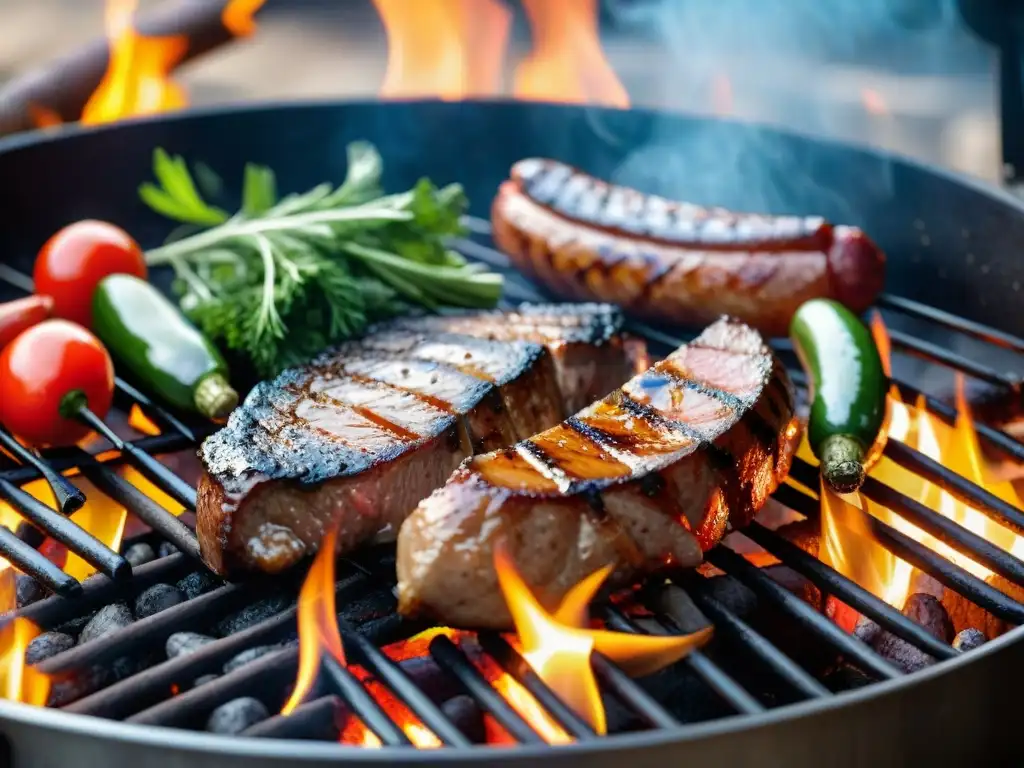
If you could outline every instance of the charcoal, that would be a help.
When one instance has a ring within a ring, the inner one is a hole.
[[[75,645],[75,639],[69,635],[58,632],[44,632],[33,639],[28,645],[25,651],[25,663],[33,665],[69,649]]]
[[[416,685],[420,689],[436,703],[440,703],[461,693],[462,689],[460,684],[451,676],[445,673],[431,656],[418,656],[397,662],[402,670]]]
[[[16,593],[17,607],[22,607],[30,605],[44,598],[49,594],[47,589],[31,577],[25,574],[18,573],[16,576]]]
[[[166,655],[168,659],[172,659],[195,652],[204,646],[215,641],[215,638],[193,632],[178,632],[169,636],[165,644]]]
[[[249,737],[309,740],[338,742],[340,735],[340,727],[349,717],[347,709],[339,697],[329,695],[302,704],[287,716],[279,715],[269,718],[246,730],[243,735]]]
[[[788,523],[777,528],[775,532],[780,536],[809,554],[817,558],[819,553],[820,545],[821,521],[808,518]]]
[[[952,644],[955,649],[966,652],[979,647],[988,641],[985,634],[979,630],[974,628],[967,628],[957,633]]]
[[[50,689],[46,706],[54,707],[65,706],[106,686],[111,681],[111,671],[107,668],[100,666],[96,666],[74,674],[71,678],[53,681]]]
[[[178,548],[169,542],[160,542],[157,551],[158,557],[163,558],[179,552]]]
[[[227,674],[267,654],[281,649],[281,646],[275,645],[268,645],[264,646],[258,646],[244,651],[238,654],[223,665],[223,672]]]
[[[212,674],[207,674],[199,677],[194,680],[192,686],[193,688],[198,687],[214,680],[218,678],[220,675]]]
[[[474,743],[484,743],[486,739],[486,732],[482,713],[478,705],[470,696],[464,694],[453,697],[446,702],[440,707],[448,719],[469,739]]]
[[[941,599],[952,621],[955,633],[968,628],[981,630],[987,639],[995,639],[1014,627],[986,611],[950,589],[946,589]],[[1000,575],[994,574],[986,578],[986,582],[1016,601],[1024,603],[1024,588],[1019,587]]]
[[[205,728],[212,733],[231,735],[237,734],[249,727],[269,717],[269,713],[266,707],[257,699],[250,697],[244,697],[231,700],[216,708],[211,714]]]
[[[175,587],[167,584],[159,583],[151,586],[138,595],[135,601],[135,614],[138,619],[143,619],[186,601],[185,595]]]
[[[757,609],[758,601],[756,595],[747,587],[731,576],[726,575],[707,579],[703,585],[708,596],[714,599],[737,616],[744,617],[751,615]]]
[[[877,653],[907,674],[926,668],[936,663],[935,659],[901,638],[884,631],[873,645]]]
[[[811,582],[803,576],[787,566],[783,565],[773,565],[762,569],[765,574],[770,576],[774,581],[818,611],[825,611],[825,598],[820,590]]]
[[[880,636],[883,631],[879,624],[865,616],[861,616],[854,630],[854,636],[863,642],[872,645],[880,639]]]
[[[279,594],[267,598],[244,608],[230,615],[218,623],[216,629],[218,635],[225,637],[242,631],[289,608],[292,602],[287,595]]]
[[[914,621],[940,641],[948,643],[953,639],[954,634],[953,625],[946,610],[941,602],[931,594],[916,593],[908,596],[902,610],[903,614]]]
[[[822,681],[828,689],[834,692],[839,692],[861,688],[872,684],[873,680],[861,670],[851,665],[844,663],[825,674]]]
[[[149,660],[144,658],[120,657],[111,664],[111,670],[114,682],[122,680],[137,674],[150,665]]]
[[[139,542],[131,545],[123,554],[124,558],[134,567],[143,565],[156,559],[156,554],[151,546],[144,542]]]
[[[82,644],[94,640],[125,628],[131,624],[133,619],[128,607],[123,603],[115,603],[102,607],[82,629],[78,638],[78,643]]]
[[[97,614],[94,612],[73,618],[52,628],[55,631],[59,631],[77,638],[80,634],[82,630],[92,619]]]
[[[695,632],[711,624],[690,597],[683,589],[671,585],[659,591],[656,600],[656,605],[659,611],[668,616],[681,632],[687,633]]]
[[[217,587],[220,583],[216,578],[204,570],[201,570],[190,573],[178,582],[176,586],[185,594],[186,598],[190,600]]]

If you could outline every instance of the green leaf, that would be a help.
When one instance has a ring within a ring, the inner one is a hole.
[[[272,170],[266,167],[249,163],[245,166],[242,199],[242,213],[249,218],[254,218],[265,213],[277,203],[276,178]]]
[[[146,183],[139,188],[140,198],[156,212],[180,222],[211,226],[223,223],[230,217],[221,209],[209,205],[200,197],[184,160],[179,157],[173,157],[161,148],[154,149],[153,172],[158,184]]]

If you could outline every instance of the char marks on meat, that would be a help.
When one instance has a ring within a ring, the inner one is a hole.
[[[471,314],[455,315],[450,330],[433,317],[405,320],[380,328],[363,340],[344,344],[313,361],[256,386],[223,429],[205,441],[200,453],[206,469],[198,492],[197,529],[204,559],[219,574],[248,570],[280,572],[314,551],[330,525],[338,524],[339,550],[349,550],[377,538],[393,538],[405,517],[469,455],[506,446],[556,424],[568,413],[564,402],[580,398],[580,390],[563,393],[559,382],[599,382],[582,350],[568,359],[560,350],[577,343],[586,322],[567,322],[564,334],[544,322],[528,323],[529,310],[516,310],[523,338],[509,331],[486,332],[501,322],[499,313],[480,313],[481,321],[474,324]],[[615,308],[591,306],[584,313],[608,326],[603,346],[618,353],[608,359],[618,372],[628,367],[626,348],[616,337],[621,321]]]
[[[551,607],[585,576],[604,566],[612,566],[620,580],[665,568],[695,566],[730,526],[745,526],[788,472],[798,432],[792,388],[784,369],[754,330],[726,318],[710,326],[696,339],[606,397],[554,427],[512,447],[471,458],[403,523],[397,544],[400,611],[457,626],[507,628],[510,620],[494,571],[494,544],[503,540],[521,575]]]

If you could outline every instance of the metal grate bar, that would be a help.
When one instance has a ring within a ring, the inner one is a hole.
[[[884,449],[884,455],[915,474],[942,488],[959,500],[972,507],[996,522],[1004,525],[1019,534],[1024,534],[1024,512],[985,489],[920,452],[901,442],[894,440],[888,440]]]
[[[31,465],[47,482],[54,496],[57,507],[64,515],[69,515],[83,506],[85,499],[85,494],[62,475],[51,468],[42,458],[19,442],[6,430],[0,427],[0,445],[23,464]]]
[[[745,649],[751,651],[780,678],[801,694],[809,698],[820,698],[830,696],[831,692],[760,634],[708,593],[706,587],[707,579],[695,578],[688,581],[688,594],[715,625],[716,630],[723,630]],[[668,589],[680,589],[676,585]]]
[[[1019,390],[1021,382],[1018,378],[998,372],[991,368],[940,346],[908,335],[895,329],[889,331],[889,338],[894,347],[913,356],[963,373],[975,379],[1012,390]]]
[[[469,746],[470,742],[460,730],[452,723],[438,706],[402,671],[400,667],[369,641],[350,627],[346,621],[339,619],[339,626],[345,649],[356,652],[363,662],[365,667],[372,672],[391,689],[414,714],[447,746]]]
[[[788,591],[740,555],[723,546],[706,553],[706,560],[736,578],[759,595],[772,602],[785,611],[801,625],[826,641],[858,666],[865,672],[881,679],[893,679],[901,676],[901,672],[872,651],[869,646],[845,632],[829,619],[814,609],[800,598]]]
[[[52,592],[67,598],[81,594],[82,586],[75,578],[66,573],[33,547],[20,539],[17,535],[5,526],[0,525],[0,555],[11,563],[20,571],[28,575]]]
[[[101,464],[84,452],[80,466],[83,474],[104,493],[129,511],[181,551],[194,560],[201,560],[198,540],[194,532],[178,518],[132,484],[118,475],[110,468]]]
[[[546,743],[532,727],[490,684],[476,668],[462,650],[443,634],[430,641],[429,649],[430,655],[447,671],[454,676],[480,707],[492,715],[502,727],[518,742],[524,744],[540,745]]]
[[[481,647],[508,673],[522,685],[547,711],[562,729],[578,741],[592,741],[598,738],[593,728],[565,703],[558,696],[537,674],[508,642],[497,633],[485,633],[478,636]]]
[[[885,629],[938,659],[954,658],[959,654],[950,646],[940,641],[918,624],[865,589],[770,530],[755,522],[741,532],[782,561],[789,567],[806,578],[824,592],[834,595],[845,603],[873,620]],[[788,493],[777,495],[777,499],[783,502],[793,494],[803,495],[791,488]]]
[[[193,443],[199,442],[198,438],[194,431],[178,418],[162,407],[153,402],[150,398],[133,386],[119,377],[115,377],[115,389],[132,402],[140,407],[145,414],[161,426],[173,430]]]
[[[381,741],[384,746],[410,746],[411,742],[402,730],[389,716],[358,680],[348,668],[329,655],[323,655],[321,666],[327,677],[330,686],[358,717]]]
[[[83,408],[79,413],[80,420],[102,436],[121,452],[125,459],[162,490],[188,509],[195,510],[196,502],[196,490],[147,452],[131,443],[123,440],[107,425],[88,408]]]
[[[337,740],[339,733],[339,720],[349,715],[347,708],[337,696],[328,695],[300,705],[288,715],[276,715],[254,725],[242,732],[241,736],[261,738],[290,739]]]
[[[1012,335],[988,326],[915,301],[887,294],[880,294],[875,303],[880,307],[893,310],[907,315],[930,321],[947,328],[998,346],[1018,352],[1024,353],[1024,340]]]
[[[711,688],[737,712],[744,714],[756,714],[764,711],[765,707],[713,662],[701,650],[693,650],[680,661],[685,665]],[[630,618],[613,606],[606,606],[603,612],[603,617],[612,630],[635,634],[645,633]],[[672,634],[659,619],[658,626],[660,634]],[[675,626],[674,622],[666,618],[669,623]]]
[[[23,517],[55,540],[63,544],[106,575],[116,579],[125,579],[131,576],[131,566],[126,560],[95,537],[70,520],[7,480],[0,480],[0,497],[8,501]]]
[[[653,728],[674,728],[679,726],[679,722],[671,715],[648,693],[614,663],[599,653],[593,653],[591,659],[591,664],[596,675],[606,690],[614,695],[625,704],[649,726]]]

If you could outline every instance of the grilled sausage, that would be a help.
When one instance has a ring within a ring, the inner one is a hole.
[[[785,336],[792,313],[807,299],[823,297],[836,299],[857,313],[865,311],[883,287],[885,259],[879,248],[858,228],[832,225],[820,218],[772,216],[734,212],[673,201],[606,183],[553,160],[529,159],[517,163],[492,204],[493,239],[519,269],[563,299],[610,301],[638,316],[659,321],[701,326],[726,313],[770,336]]]
[[[443,487],[423,501],[400,527],[397,564],[400,612],[456,626],[506,628],[511,620],[497,582],[493,546],[503,540],[521,575],[548,606],[556,606],[570,588],[599,567],[611,565],[620,581],[668,567],[690,567],[701,563],[702,553],[717,543],[729,528],[746,525],[788,472],[799,431],[792,388],[784,369],[751,328],[725,319],[709,327],[694,341],[570,419],[512,447],[468,459]]]

